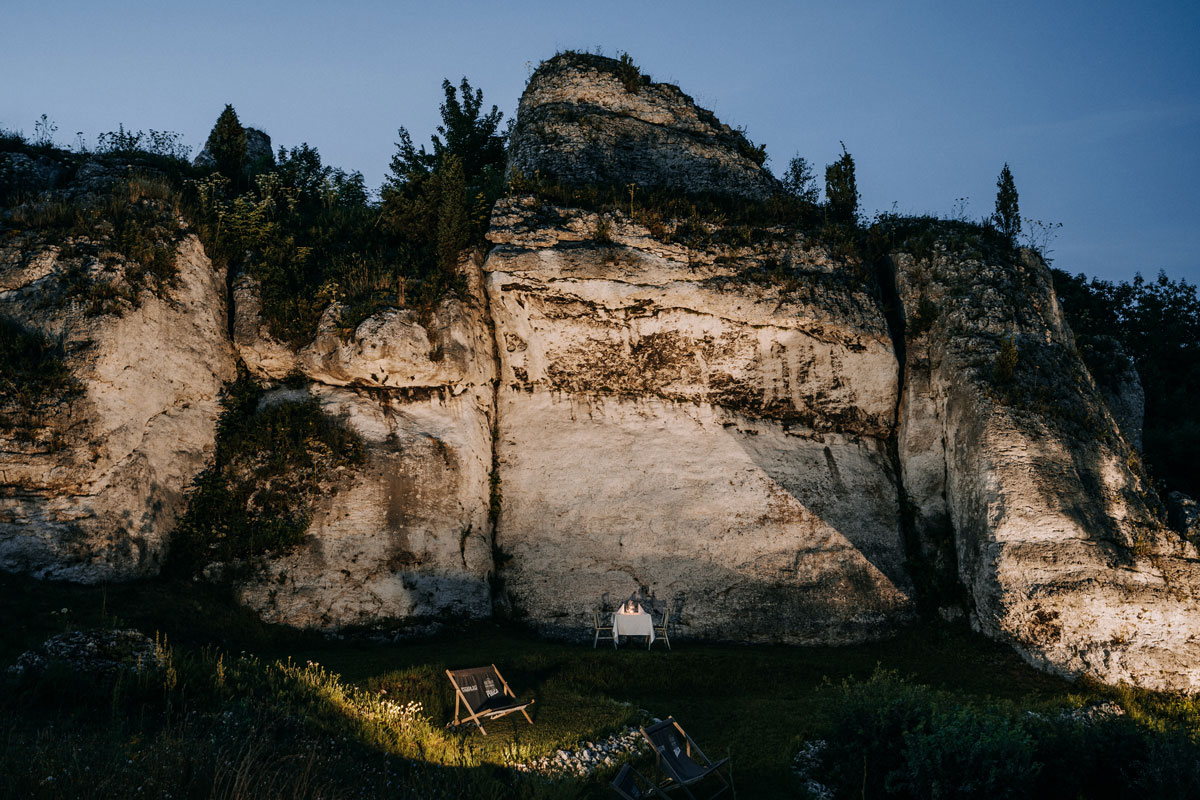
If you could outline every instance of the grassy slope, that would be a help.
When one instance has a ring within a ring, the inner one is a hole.
[[[122,625],[165,634],[181,656],[211,660],[213,646],[229,654],[252,650],[263,664],[290,658],[293,663],[318,662],[346,682],[399,702],[420,701],[435,731],[427,758],[476,769],[521,760],[601,736],[638,719],[638,708],[660,717],[675,715],[712,757],[731,756],[739,796],[777,796],[792,793],[789,763],[800,738],[822,735],[837,714],[837,692],[827,684],[852,676],[865,679],[880,665],[925,684],[951,691],[965,699],[1005,698],[1027,707],[1075,705],[1096,694],[1030,670],[1008,649],[962,630],[916,628],[885,642],[838,648],[744,647],[676,641],[675,650],[601,647],[540,641],[520,629],[485,622],[417,642],[381,645],[338,641],[263,625],[210,589],[160,582],[85,588],[0,575],[5,636],[0,641],[0,662],[11,663],[18,653],[57,631],[101,625]],[[490,735],[443,733],[441,727],[452,715],[453,698],[442,670],[495,662],[518,694],[536,696],[534,727],[513,716],[489,725]],[[349,733],[351,756],[370,760],[372,751],[405,752],[381,740],[376,728],[340,724],[337,707],[306,717],[306,724]],[[10,698],[8,707],[0,706],[0,725],[11,725],[18,707],[27,725],[61,725],[60,710],[39,716]],[[604,796],[600,782],[568,788],[564,796]],[[101,733],[117,722],[103,716],[86,721]],[[290,695],[275,704],[284,716],[298,701]],[[10,747],[27,740],[9,734]],[[209,709],[217,701],[190,701]]]

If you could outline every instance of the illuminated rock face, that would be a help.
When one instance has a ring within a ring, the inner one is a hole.
[[[406,618],[446,615],[456,618],[484,617],[492,613],[488,576],[493,567],[488,512],[488,476],[491,466],[491,387],[469,387],[457,395],[439,388],[422,397],[374,395],[314,383],[307,392],[318,399],[324,412],[341,418],[363,439],[366,463],[337,476],[317,505],[304,543],[292,552],[268,559],[254,579],[240,585],[239,599],[269,621],[304,627],[326,628]]]
[[[1072,347],[1044,262],[1026,250],[1013,265],[953,255],[941,250],[919,260],[906,253],[894,255],[896,285],[908,323],[906,378],[900,414],[899,452],[904,484],[913,501],[916,533],[928,542],[949,536],[960,580],[970,597],[973,623],[986,634],[1012,643],[1032,664],[1069,676],[1087,674],[1108,683],[1129,682],[1155,689],[1200,690],[1200,602],[1200,566],[1195,548],[1165,528],[1148,506],[1153,497],[1134,450],[1117,425]],[[1006,370],[1000,352],[1011,341],[1016,354],[1015,367]]]
[[[898,375],[887,329],[859,264],[839,264],[792,236],[740,250],[694,251],[660,240],[620,218],[610,221],[611,243],[588,242],[596,216],[519,199],[498,205],[490,236],[496,244],[484,266],[500,358],[497,452],[503,502],[496,538],[509,599],[518,611],[545,628],[582,629],[598,599],[647,587],[661,599],[682,598],[684,626],[693,635],[752,641],[834,642],[859,640],[891,630],[912,613],[911,582],[906,574],[895,477],[885,443],[893,421]],[[750,279],[767,259],[784,260],[795,268],[799,283],[789,292]]]
[[[225,336],[224,274],[210,263],[196,237],[184,236],[176,251],[178,282],[164,297],[141,291],[138,308],[126,308],[122,315],[87,315],[79,299],[46,305],[56,283],[72,265],[56,247],[32,247],[0,253],[0,312],[63,342],[67,366],[83,388],[83,395],[46,416],[31,442],[12,435],[0,437],[0,569],[43,577],[91,582],[157,574],[172,529],[183,507],[185,489],[211,456],[222,383],[234,376],[233,354]],[[126,264],[120,260],[101,276],[120,285]]]
[[[422,325],[412,310],[389,310],[365,320],[345,339],[336,331],[336,307],[325,314],[314,342],[296,351],[271,340],[258,319],[254,284],[242,281],[235,291],[241,300],[235,320],[234,340],[249,369],[262,377],[279,379],[297,371],[311,382],[298,397],[316,396],[325,412],[342,418],[363,440],[366,461],[332,481],[316,508],[304,542],[294,551],[269,558],[238,589],[240,600],[268,620],[303,627],[327,628],[407,618],[446,615],[464,619],[491,615],[492,538],[488,512],[491,469],[494,359],[478,261],[467,260],[461,266],[467,279],[466,299],[450,298],[439,305]],[[291,395],[281,390],[279,401]]]
[[[179,283],[168,302],[149,295],[123,316],[88,317],[69,305],[47,311],[39,299],[67,267],[52,247],[0,252],[0,306],[5,314],[65,340],[68,366],[84,387],[83,399],[47,419],[34,444],[6,436],[0,448],[0,569],[85,581],[155,574],[188,485],[211,454],[221,383],[233,377],[235,351],[254,375],[272,382],[302,375],[304,387],[274,390],[269,403],[314,397],[362,437],[365,463],[337,474],[323,489],[302,545],[269,557],[236,587],[240,600],[270,621],[321,629],[423,616],[485,617],[497,603],[543,630],[581,635],[603,594],[616,601],[641,586],[680,609],[685,634],[738,641],[835,643],[886,635],[913,618],[918,594],[931,611],[968,610],[973,624],[1051,672],[1164,689],[1200,690],[1200,556],[1156,518],[1135,449],[1140,403],[1134,375],[1107,405],[1074,352],[1043,262],[1029,253],[989,257],[946,250],[963,233],[928,237],[921,256],[896,251],[883,275],[786,230],[757,230],[751,243],[689,247],[673,221],[658,218],[653,233],[621,213],[597,214],[512,196],[496,204],[489,236],[495,248],[462,263],[467,291],[428,312],[388,309],[342,333],[337,305],[326,310],[313,341],[295,349],[272,339],[260,318],[257,286],[247,278],[233,284],[233,326],[226,327],[225,282],[193,237],[182,236]],[[662,189],[755,200],[776,190],[747,141],[673,87],[645,82],[612,60],[565,54],[538,68],[522,98],[509,173],[567,185],[603,184]],[[114,176],[85,164],[82,192],[110,186]]]

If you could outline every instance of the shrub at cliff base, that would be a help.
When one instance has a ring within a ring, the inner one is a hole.
[[[315,498],[334,481],[338,467],[360,464],[363,458],[362,440],[341,421],[324,413],[315,399],[276,402],[259,408],[265,390],[242,369],[240,377],[225,389],[213,465],[199,475],[189,493],[187,510],[173,535],[168,570],[187,575],[210,563],[244,563],[267,553],[280,553],[300,543],[307,531]]]
[[[819,756],[814,778],[839,797],[942,798],[1037,798],[1048,797],[1125,798],[1129,797],[1186,798],[1200,796],[1200,753],[1194,701],[1128,691],[1122,706],[1109,702],[1077,709],[1024,710],[1011,703],[992,700],[965,704],[959,696],[901,679],[894,672],[878,671],[869,680],[825,687],[836,696],[838,713]],[[1158,711],[1146,713],[1144,703]],[[1134,710],[1127,716],[1121,706]]]

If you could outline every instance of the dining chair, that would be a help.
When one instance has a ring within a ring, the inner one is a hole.
[[[602,605],[593,609],[594,636],[593,645],[594,650],[597,646],[600,636],[606,633],[610,638],[613,633],[612,613]]]

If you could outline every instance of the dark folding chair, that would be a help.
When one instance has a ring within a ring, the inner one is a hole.
[[[654,783],[637,771],[630,764],[625,763],[609,787],[623,800],[641,800],[645,798],[665,798],[669,797],[657,788]]]
[[[707,758],[696,744],[673,718],[669,718],[648,728],[644,727],[640,730],[655,752],[657,773],[667,779],[657,784],[660,790],[668,792],[680,790],[691,800],[698,800],[691,788],[710,776],[720,781],[722,787],[708,797],[717,798],[730,788],[730,783],[718,770],[727,763],[728,758],[715,762]]]
[[[455,702],[454,725],[460,724],[460,703],[469,713],[462,716],[462,722],[474,722],[483,734],[487,735],[480,719],[495,719],[520,710],[529,723],[534,724],[525,709],[535,701],[519,702],[494,665],[484,667],[451,671],[447,669],[446,673],[455,689],[456,697]]]

